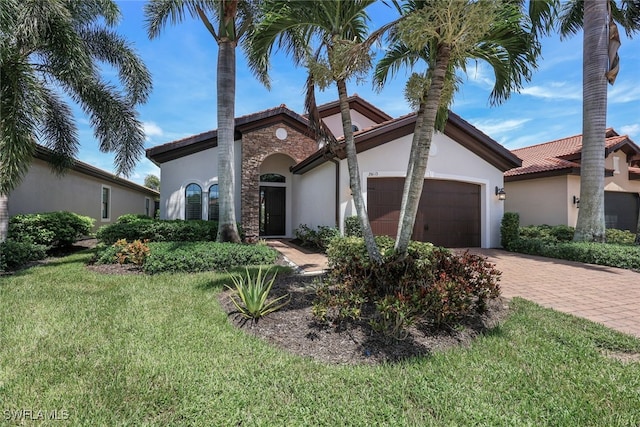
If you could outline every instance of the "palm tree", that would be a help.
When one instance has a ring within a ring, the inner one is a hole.
[[[282,48],[293,57],[296,65],[304,64],[308,69],[310,76],[307,89],[307,110],[312,121],[319,121],[313,125],[321,136],[327,136],[322,130],[322,125],[315,113],[314,92],[315,84],[324,89],[335,83],[338,93],[351,191],[370,259],[376,263],[381,263],[382,259],[370,225],[362,191],[348,100],[347,80],[364,77],[372,66],[371,47],[392,24],[387,25],[368,35],[367,25],[369,20],[366,10],[375,0],[334,0],[316,1],[294,0],[266,0],[263,5],[263,19],[258,25],[251,41],[250,65],[258,77],[268,86],[269,56],[274,47]]]
[[[199,18],[213,37],[218,46],[217,73],[217,120],[219,207],[219,224],[217,242],[241,242],[237,228],[234,198],[235,185],[234,160],[235,100],[236,78],[236,47],[242,41],[252,28],[255,6],[253,1],[225,0],[153,0],[145,5],[146,24],[149,39],[157,38],[169,20],[173,24],[183,21],[187,11],[192,17]],[[219,22],[217,31],[206,14],[213,16]]]
[[[115,161],[118,174],[128,175],[144,151],[144,133],[135,109],[136,105],[145,102],[151,89],[151,78],[147,69],[126,41],[111,30],[120,17],[120,11],[113,0],[85,0],[80,2],[64,0],[3,0],[0,10],[0,77],[1,84],[0,110],[0,241],[6,237],[8,214],[8,195],[19,183],[28,169],[38,142],[55,151],[54,170],[61,173],[72,164],[79,145],[77,130],[71,109],[63,97],[62,92],[79,105],[90,118],[101,152],[116,152]],[[99,74],[98,61],[109,64],[119,71],[121,90],[104,81]]]
[[[465,71],[468,60],[483,60],[493,68],[495,81],[490,100],[493,105],[508,99],[512,91],[521,89],[523,81],[529,81],[540,50],[536,36],[523,28],[523,17],[517,5],[498,2],[480,2],[453,0],[407,1],[401,11],[406,18],[392,35],[392,46],[376,67],[375,80],[380,88],[391,74],[395,74],[402,66],[414,67],[419,60],[426,62],[427,68],[423,73],[413,73],[407,83],[406,96],[418,111],[403,193],[395,250],[400,257],[405,255],[410,241],[422,192],[430,147],[434,130],[443,131],[451,102],[459,83],[455,70]]]
[[[583,28],[583,115],[580,206],[574,238],[577,241],[586,241],[605,242],[604,197],[605,139],[607,100],[607,82],[614,83],[619,68],[617,50],[620,45],[616,21],[624,27],[628,36],[640,29],[640,2],[633,0],[621,1],[620,8],[614,0],[573,0],[565,3],[560,18],[560,33],[564,36],[574,34]]]

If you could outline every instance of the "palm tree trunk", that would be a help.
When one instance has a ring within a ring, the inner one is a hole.
[[[374,238],[365,204],[361,186],[360,175],[357,159],[357,153],[354,139],[346,86],[346,82],[342,79],[336,81],[338,90],[342,122],[343,126],[351,191],[358,216],[360,219],[363,235],[369,258],[374,262],[378,264],[382,264],[382,258]]]
[[[574,237],[574,241],[586,241],[605,242],[604,198],[605,140],[607,104],[607,84],[606,73],[608,69],[608,17],[607,0],[592,0],[584,2],[583,83],[583,140],[581,166],[580,208]]]
[[[235,42],[227,40],[221,40],[218,45],[217,82],[218,156],[219,212],[219,225],[217,237],[217,242],[232,242],[239,243],[240,239],[237,228],[236,222],[234,200],[235,182],[234,159],[235,101],[236,71]]]
[[[6,240],[8,233],[9,214],[8,209],[8,195],[0,194],[0,244]]]
[[[405,256],[412,235],[424,183],[424,178],[427,167],[430,148],[433,136],[436,118],[439,108],[451,51],[449,46],[444,44],[439,46],[430,86],[427,93],[426,101],[421,102],[413,137],[409,162],[406,175],[401,206],[400,219],[395,246],[396,253],[401,257]]]

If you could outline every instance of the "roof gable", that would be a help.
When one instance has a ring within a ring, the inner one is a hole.
[[[358,112],[376,123],[381,123],[394,119],[386,113],[365,100],[356,94],[349,97],[348,96],[349,108]],[[332,115],[340,113],[340,102],[338,100],[317,106],[317,108],[321,118],[325,118]]]
[[[309,134],[308,120],[290,109],[283,104],[277,107],[235,118],[235,130],[236,134],[235,139],[241,138],[241,134],[263,128],[278,123],[285,123],[304,134]],[[216,129],[150,148],[146,150],[146,157],[157,165],[172,160],[212,148],[218,146],[217,137],[217,129]]]
[[[504,172],[509,169],[521,165],[520,159],[501,145],[454,113],[450,111],[448,119],[444,130],[444,134],[497,168]],[[415,131],[416,112],[396,119],[389,120],[372,127],[355,132],[354,137],[357,153],[362,152],[411,134]],[[328,147],[323,147],[311,156],[292,168],[292,172],[302,174],[316,167],[334,157],[344,159],[346,155],[343,144],[332,154]]]
[[[543,176],[571,174],[579,174],[581,158],[582,142],[582,134],[568,137],[511,151],[523,160],[522,166],[505,172],[505,180],[510,181],[536,178]],[[620,135],[612,129],[608,128],[605,135],[605,157],[616,151],[620,150],[630,157],[640,154],[640,148],[625,135]]]

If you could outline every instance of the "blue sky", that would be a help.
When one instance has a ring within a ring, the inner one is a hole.
[[[180,24],[166,27],[158,38],[149,42],[144,27],[143,0],[118,1],[123,17],[116,31],[131,42],[152,73],[154,88],[148,102],[138,109],[145,128],[147,148],[216,128],[216,71],[217,48],[214,40],[199,20],[188,19]],[[543,58],[531,81],[522,91],[500,106],[490,107],[488,97],[492,86],[491,71],[482,64],[470,66],[452,106],[453,111],[510,150],[581,133],[582,123],[582,33],[561,41],[557,35],[543,41]],[[272,88],[269,92],[250,73],[239,48],[237,70],[236,117],[284,104],[295,111],[303,113],[305,70],[294,67],[286,57],[277,54],[272,60]],[[607,127],[613,127],[619,134],[627,134],[640,145],[640,35],[636,34],[633,40],[628,39],[621,28],[621,69],[615,85],[609,87]],[[410,109],[402,94],[408,74],[401,72],[380,92],[373,91],[371,81],[351,82],[348,86],[349,94],[356,93],[394,117],[409,113]],[[87,118],[76,109],[81,141],[79,159],[105,170],[114,171],[112,155],[100,152]],[[144,157],[128,179],[141,184],[147,174],[160,175],[159,169]],[[392,11],[377,3],[371,11],[373,26],[383,23],[392,16]],[[317,94],[318,103],[330,102],[338,97],[334,87]],[[105,70],[107,78],[111,71]]]

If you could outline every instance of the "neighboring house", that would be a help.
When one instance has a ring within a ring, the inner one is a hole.
[[[64,174],[60,176],[52,172],[49,161],[52,157],[52,150],[37,145],[35,154],[28,171],[21,183],[9,194],[9,215],[58,211],[69,211],[95,219],[94,229],[115,221],[121,214],[139,214],[154,215],[154,200],[159,197],[159,192],[115,176],[111,173],[76,160],[71,168]]]
[[[345,218],[356,214],[350,191],[346,157],[342,145],[332,152],[328,146],[319,146],[309,129],[307,119],[283,106],[237,118],[235,147],[236,209],[247,237],[292,237],[300,224],[337,226],[343,231]],[[499,230],[504,204],[496,197],[497,188],[503,188],[503,172],[520,165],[520,160],[506,149],[451,112],[444,133],[434,134],[423,196],[413,238],[451,247],[494,247],[499,245]],[[394,119],[356,95],[349,98],[363,188],[374,233],[396,236],[401,196],[415,122],[415,114]],[[217,165],[217,132],[214,130],[148,149],[146,156],[161,168],[160,216],[166,219],[217,219],[218,186]],[[338,101],[318,107],[324,122],[338,139],[343,137]]]
[[[522,166],[505,172],[506,210],[519,213],[521,225],[564,225],[575,226],[578,214],[580,191],[580,171],[582,136],[578,135],[511,151],[523,160]],[[640,149],[627,135],[620,135],[612,129],[606,130],[605,168],[605,217],[606,227],[627,230],[636,233],[640,206]]]

